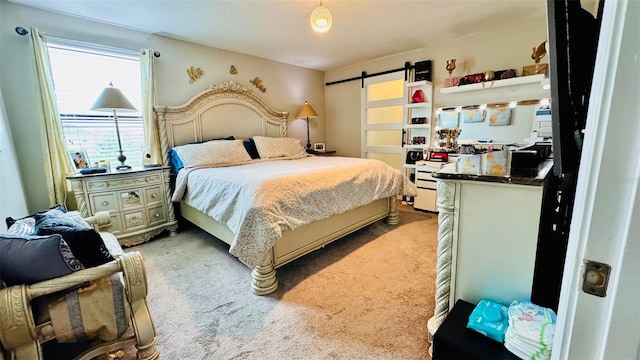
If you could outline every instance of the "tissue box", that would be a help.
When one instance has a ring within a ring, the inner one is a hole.
[[[482,174],[502,176],[508,173],[507,165],[508,163],[508,151],[492,151],[482,155]]]
[[[481,155],[461,155],[456,162],[456,172],[463,174],[481,174]]]

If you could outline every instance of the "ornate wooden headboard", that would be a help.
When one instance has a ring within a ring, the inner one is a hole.
[[[232,81],[221,84],[213,85],[208,89],[194,96],[184,104],[176,106],[153,106],[157,116],[164,162],[168,166],[168,159],[167,152],[172,147],[198,141],[234,135],[238,139],[247,138],[254,136],[282,137],[287,135],[287,120],[290,113],[275,110],[253,92]]]

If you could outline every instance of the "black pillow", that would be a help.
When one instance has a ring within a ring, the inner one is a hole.
[[[70,247],[73,254],[85,267],[94,267],[108,262],[114,260],[105,245],[99,233],[92,228],[80,225],[76,222],[69,218],[42,214],[36,214],[35,218],[36,222],[35,226],[37,235],[42,235],[59,234]]]
[[[8,235],[0,235],[0,278],[9,286],[20,284],[31,284],[60,277],[84,269],[83,265],[73,254],[69,247],[59,234],[47,236],[35,236],[23,237]]]
[[[252,159],[259,159],[260,157],[255,143],[253,139],[251,138],[243,141],[243,144],[248,153]]]
[[[56,204],[50,208],[27,216],[22,218],[16,219],[11,217],[7,217],[5,220],[7,227],[8,228],[9,228],[18,220],[24,219],[28,218],[33,217],[38,214],[43,214],[51,210],[57,210],[61,211],[66,214],[67,210],[63,205]]]

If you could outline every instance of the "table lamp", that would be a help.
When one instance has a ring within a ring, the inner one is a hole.
[[[91,108],[91,110],[100,111],[112,111],[115,123],[119,150],[120,155],[117,158],[120,163],[116,168],[118,170],[124,170],[131,169],[131,165],[125,165],[126,157],[123,153],[118,123],[117,110],[124,111],[136,111],[136,109],[126,98],[119,89],[113,87],[111,82],[108,87],[103,90]]]
[[[305,103],[298,113],[297,118],[306,118],[307,124],[307,140],[306,149],[309,150],[311,149],[310,137],[309,132],[309,118],[316,118],[319,116],[318,115],[312,107],[311,104],[310,106],[306,100]]]

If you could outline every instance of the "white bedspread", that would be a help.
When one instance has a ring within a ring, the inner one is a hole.
[[[236,235],[228,251],[251,268],[261,264],[267,252],[281,235],[285,231],[353,209],[379,199],[397,195],[416,196],[416,187],[402,173],[380,161],[359,158],[310,156],[302,159],[290,160],[259,161],[254,163],[236,166],[180,170],[177,178],[173,201],[181,200],[227,226]]]

